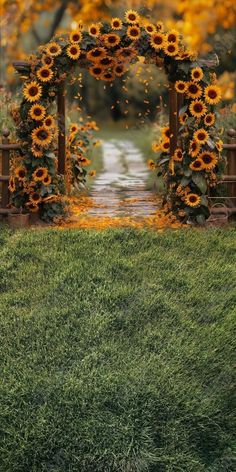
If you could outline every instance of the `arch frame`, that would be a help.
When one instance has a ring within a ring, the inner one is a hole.
[[[143,20],[136,14],[136,20],[131,22],[127,16],[120,30],[114,29],[111,24],[98,25],[99,33],[94,37],[90,26],[89,31],[78,31],[54,38],[49,44],[40,47],[36,54],[30,57],[28,63],[15,63],[15,67],[24,79],[23,92],[24,97],[21,103],[18,124],[18,135],[22,146],[21,157],[26,173],[25,180],[17,181],[16,167],[12,167],[11,178],[14,182],[12,194],[12,199],[15,205],[20,203],[32,211],[39,208],[41,216],[53,219],[57,214],[63,214],[64,206],[62,187],[63,175],[65,171],[65,107],[64,86],[66,78],[72,73],[75,63],[93,73],[98,62],[91,59],[91,55],[100,48],[105,57],[119,57],[115,64],[125,68],[127,63],[132,64],[140,56],[145,58],[145,62],[155,64],[164,68],[169,81],[169,136],[164,136],[153,148],[159,153],[155,167],[161,170],[166,186],[164,200],[167,211],[171,211],[182,221],[190,220],[202,224],[209,215],[209,206],[208,197],[223,172],[224,160],[221,155],[222,144],[216,123],[215,106],[220,100],[221,96],[214,71],[217,60],[204,61],[188,50],[177,31],[164,31],[162,24],[155,25]],[[58,132],[58,163],[56,169],[54,156],[52,150],[52,131],[49,132],[48,143],[41,143],[37,138],[37,128],[44,128],[45,116],[40,122],[29,117],[33,105],[38,104],[44,107],[47,115],[57,96],[58,106],[57,120],[60,120],[54,132]],[[49,173],[52,183],[45,188],[43,181],[35,178],[39,166]],[[27,183],[32,181],[34,190],[39,193],[40,201],[34,204]],[[115,66],[113,62],[111,67],[104,68],[103,76],[96,79],[105,78],[105,72],[111,75],[111,81],[115,80]],[[38,98],[30,97],[29,90],[35,84],[39,91]],[[37,145],[42,151],[42,156],[36,158],[31,152]],[[40,74],[44,68],[50,71],[51,78],[47,81]],[[138,31],[138,38],[132,40],[129,36],[132,29]],[[117,45],[108,45],[108,37],[116,37]],[[214,117],[214,122],[209,125],[205,123],[207,115]],[[133,52],[128,62],[121,53]],[[164,40],[161,47],[154,42],[160,38]],[[79,41],[73,42],[73,34],[79,36]],[[198,152],[192,150],[193,144],[197,144]],[[200,116],[196,101],[203,110]],[[52,59],[52,64],[46,64],[46,58]],[[198,142],[202,133],[205,137],[202,142]],[[200,78],[194,77],[194,73],[200,74]],[[150,34],[148,27],[155,28]],[[173,51],[168,55],[168,47]],[[184,92],[180,89],[180,85],[184,87]],[[182,121],[185,114],[186,121]],[[75,57],[70,57],[73,52]]]

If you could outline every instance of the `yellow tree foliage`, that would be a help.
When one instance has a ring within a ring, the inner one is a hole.
[[[0,24],[2,35],[1,44],[5,67],[14,60],[24,59],[26,54],[35,49],[38,45],[49,41],[54,34],[62,29],[69,29],[82,21],[86,23],[104,20],[121,13],[126,8],[136,8],[147,17],[149,13],[150,20],[164,20],[167,27],[174,27],[182,32],[188,44],[192,49],[202,53],[208,52],[211,48],[207,38],[214,34],[219,27],[226,30],[234,27],[236,20],[235,0],[190,0],[149,0],[143,1],[135,0],[39,0],[0,0],[1,15]]]

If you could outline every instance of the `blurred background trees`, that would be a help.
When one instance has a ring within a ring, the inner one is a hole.
[[[162,19],[167,27],[174,27],[182,32],[186,41],[193,50],[197,50],[202,55],[207,55],[214,50],[220,58],[219,72],[225,103],[232,103],[235,99],[236,36],[235,32],[236,16],[236,9],[234,0],[172,0],[61,0],[0,0],[1,16],[1,85],[10,89],[15,92],[15,88],[19,83],[12,66],[12,60],[23,60],[41,44],[48,42],[57,33],[62,33],[77,27],[82,22],[87,25],[92,22],[108,20],[115,16],[123,16],[124,10],[128,8],[134,8],[154,22]],[[125,82],[117,80],[111,85],[105,86],[91,77],[85,71],[79,90],[85,107],[88,114],[99,115],[101,110],[108,109],[111,119],[117,120],[121,118],[140,118],[140,122],[144,122],[146,118],[154,120],[156,113],[162,111],[162,106],[161,96],[165,98],[166,92],[166,79],[162,72],[140,63],[131,69]],[[78,87],[74,86],[67,92],[71,99],[78,93]]]

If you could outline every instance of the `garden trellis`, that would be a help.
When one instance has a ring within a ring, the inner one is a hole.
[[[225,160],[221,156],[222,144],[216,124],[215,105],[220,101],[221,95],[213,69],[214,63],[200,60],[186,47],[176,30],[164,31],[161,21],[154,25],[147,20],[141,19],[136,11],[130,10],[123,21],[118,18],[113,19],[110,24],[91,25],[88,31],[76,30],[67,35],[54,38],[49,44],[40,47],[28,63],[16,62],[15,67],[24,79],[23,94],[18,125],[18,134],[21,145],[21,154],[16,164],[12,166],[10,185],[14,206],[23,206],[32,210],[39,209],[41,216],[53,217],[63,213],[63,195],[60,176],[65,174],[66,163],[65,146],[65,101],[64,90],[66,78],[73,74],[74,64],[85,68],[99,80],[110,82],[125,74],[129,65],[137,61],[140,56],[145,57],[145,62],[155,64],[164,68],[169,80],[169,122],[159,143],[155,143],[155,150],[159,153],[155,165],[162,173],[166,191],[164,198],[167,208],[182,220],[189,218],[194,222],[203,223],[209,215],[209,192],[221,178]],[[53,139],[58,131],[58,163],[56,168]],[[56,117],[51,115],[51,108],[57,96],[58,112]],[[82,148],[78,154],[78,165],[83,173]]]

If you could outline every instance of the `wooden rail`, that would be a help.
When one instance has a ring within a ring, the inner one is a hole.
[[[2,143],[0,143],[0,149],[2,153],[2,166],[0,178],[1,186],[1,192],[0,211],[0,215],[6,215],[12,211],[9,207],[10,199],[10,193],[8,188],[9,184],[10,174],[10,152],[13,150],[19,150],[20,146],[17,144],[10,144],[9,137],[10,133],[7,129],[3,129],[2,133],[3,135],[2,139]]]

